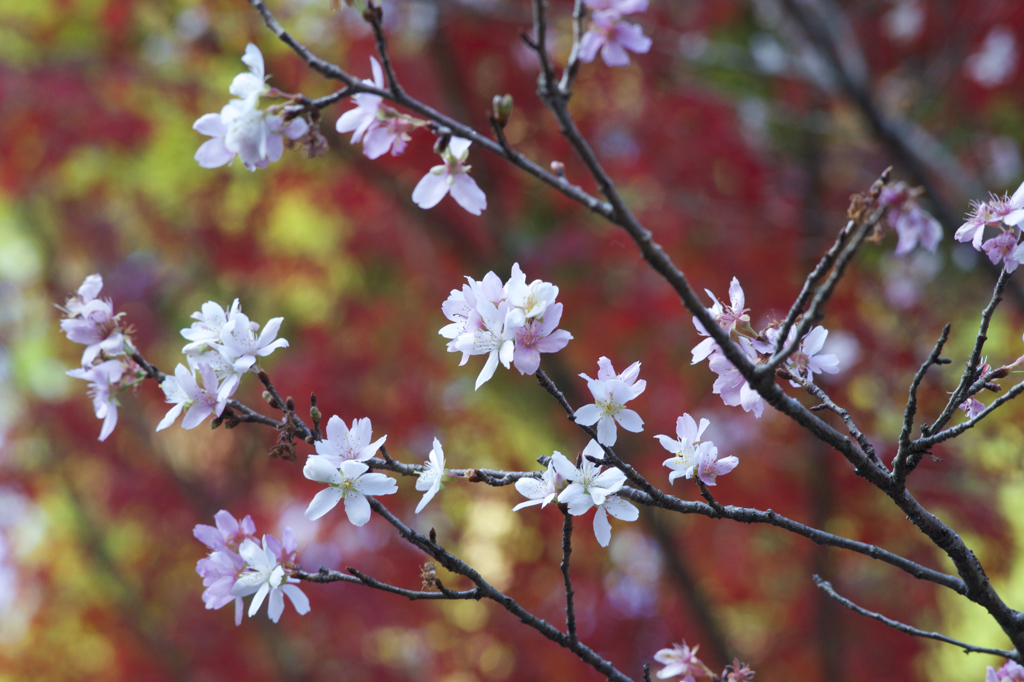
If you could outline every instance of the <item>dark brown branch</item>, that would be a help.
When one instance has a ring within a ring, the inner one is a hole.
[[[408,590],[384,583],[370,577],[351,567],[347,569],[352,575],[345,574],[338,571],[332,571],[322,567],[317,573],[310,573],[300,570],[293,576],[309,582],[320,583],[345,582],[364,586],[402,596],[412,601],[421,600],[449,600],[480,599],[477,589],[458,592],[447,591],[446,593]]]
[[[567,510],[560,505],[563,516],[562,549],[562,560],[560,566],[563,575],[566,597],[566,622],[567,634],[571,641],[577,641],[576,618],[574,604],[574,592],[570,575],[570,556],[572,551],[571,540],[573,525],[572,517]]]
[[[905,410],[902,430],[899,439],[898,452],[894,459],[892,476],[897,485],[904,486],[907,476],[914,467],[908,466],[908,460],[910,444],[910,438],[917,409],[917,392],[929,368],[935,364],[949,364],[949,360],[941,357],[942,350],[949,337],[950,325],[946,324],[931,353],[915,375],[910,387],[908,400]]]
[[[1019,662],[1023,659],[1017,651],[975,646],[935,632],[924,631],[868,610],[839,595],[828,581],[827,581],[814,574],[813,578],[816,585],[831,598],[848,609],[883,623],[889,627],[910,635],[932,639],[951,644],[960,648],[966,653],[982,653],[995,655]]]

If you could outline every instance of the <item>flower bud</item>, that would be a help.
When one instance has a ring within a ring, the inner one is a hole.
[[[509,94],[502,95],[494,95],[492,102],[492,115],[495,122],[503,129],[507,124],[513,109],[513,97]]]
[[[552,161],[550,164],[550,168],[553,173],[557,176],[561,178],[565,178],[565,170],[564,163],[557,161]]]
[[[321,421],[322,415],[319,409],[315,405],[310,408],[310,417],[313,422],[317,422]]]

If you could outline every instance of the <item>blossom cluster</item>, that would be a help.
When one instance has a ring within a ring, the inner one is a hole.
[[[236,626],[241,624],[243,609],[243,597],[254,595],[248,611],[250,617],[254,616],[268,596],[268,617],[277,623],[284,609],[284,596],[288,597],[299,614],[304,615],[310,611],[309,599],[294,583],[300,582],[290,575],[299,568],[296,563],[296,538],[290,526],[284,529],[280,540],[265,534],[261,543],[257,541],[255,524],[249,515],[240,521],[226,511],[221,509],[214,517],[216,526],[196,525],[193,531],[194,536],[210,549],[210,554],[197,562],[196,572],[203,578],[204,591],[202,597],[207,609],[219,609],[234,602]]]
[[[540,280],[527,284],[525,275],[516,262],[512,268],[510,279],[504,285],[494,272],[489,272],[480,282],[468,277],[461,290],[453,290],[441,308],[451,323],[440,329],[439,334],[448,339],[448,352],[462,352],[461,367],[474,355],[488,355],[487,360],[476,381],[476,390],[493,376],[499,362],[508,370],[513,362],[521,374],[534,374],[540,366],[540,354],[560,351],[573,337],[569,332],[557,329],[562,313],[562,304],[555,301],[559,291],[557,286]]]
[[[652,45],[652,40],[644,34],[641,26],[623,21],[623,16],[645,12],[648,7],[648,0],[584,0],[584,5],[592,10],[590,26],[580,40],[578,55],[581,62],[590,63],[595,59],[599,51],[602,59],[606,65],[611,67],[628,65],[630,61],[627,50],[639,54],[647,53]]]
[[[991,666],[987,667],[986,672],[985,682],[1024,682],[1024,667],[1018,663],[1013,661],[1007,661],[1004,665],[997,670]]]
[[[201,311],[192,314],[193,324],[180,332],[189,342],[183,348],[189,366],[178,364],[173,375],[166,376],[160,385],[171,408],[157,427],[157,432],[170,426],[184,410],[182,428],[189,429],[196,427],[211,415],[220,417],[228,401],[238,388],[242,376],[247,372],[257,370],[257,357],[267,356],[277,349],[288,346],[287,340],[276,338],[283,321],[281,317],[271,319],[257,336],[259,324],[250,320],[242,311],[237,298],[227,311],[213,300],[203,304]]]
[[[755,331],[750,324],[749,310],[745,306],[745,295],[738,279],[734,277],[729,288],[730,300],[728,305],[721,303],[710,290],[705,290],[714,304],[707,310],[723,330],[734,336],[740,349],[752,363],[757,364],[767,360],[780,345],[778,325],[774,323],[760,331]],[[713,393],[720,395],[725,405],[742,406],[745,411],[752,412],[759,418],[763,411],[763,400],[710,336],[698,318],[693,316],[693,323],[700,335],[707,337],[691,350],[693,365],[708,359],[710,369],[719,376],[713,386]],[[815,373],[838,373],[839,360],[834,354],[820,354],[829,332],[819,325],[810,330],[801,339],[796,351],[785,360],[784,368],[796,377],[812,383]],[[797,330],[793,326],[785,343],[793,342]]]
[[[238,157],[247,170],[254,171],[280,159],[284,150],[284,137],[297,141],[311,131],[308,122],[302,118],[295,118],[287,122],[271,108],[266,110],[259,109],[259,98],[268,92],[263,56],[258,47],[249,42],[241,61],[250,69],[234,77],[228,92],[238,98],[230,100],[218,113],[205,114],[193,123],[193,129],[211,138],[200,146],[194,157],[202,168],[217,168],[231,163]]]
[[[674,455],[662,463],[670,469],[669,480],[670,484],[680,477],[690,479],[696,477],[706,485],[714,487],[718,476],[728,473],[738,465],[738,459],[734,456],[718,458],[718,450],[712,441],[701,442],[702,434],[710,424],[709,420],[702,418],[699,425],[687,412],[677,419],[677,440],[665,435],[655,436],[665,449]]]
[[[97,298],[104,284],[99,273],[87,276],[74,295],[68,298],[61,308],[65,314],[59,325],[69,340],[86,346],[81,359],[81,367],[66,371],[67,375],[87,381],[96,417],[103,420],[99,441],[105,440],[115,428],[118,416],[118,392],[137,382],[144,375],[130,355],[133,351],[129,333],[122,321],[123,313],[114,313],[112,300]]]
[[[603,459],[603,448],[593,439],[583,450],[578,467],[557,451],[551,456],[550,463],[542,478],[523,478],[516,481],[516,489],[530,501],[514,506],[513,511],[538,504],[545,506],[555,500],[566,505],[568,513],[578,517],[596,508],[593,524],[595,536],[602,547],[607,547],[610,541],[611,529],[608,515],[631,523],[639,518],[639,510],[632,504],[616,494],[626,482],[625,474],[618,468],[612,467],[605,469],[591,461]]]
[[[956,231],[954,238],[960,242],[970,242],[976,251],[984,251],[994,265],[1002,261],[1007,272],[1013,272],[1024,259],[1024,243],[1020,243],[1021,231],[1021,224],[1024,220],[1024,183],[1011,196],[991,197],[988,201],[975,203],[972,211],[963,225]],[[987,227],[992,227],[999,230],[998,234],[986,240],[984,234]]]

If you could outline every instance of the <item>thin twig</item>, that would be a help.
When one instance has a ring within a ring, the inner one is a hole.
[[[573,41],[571,51],[557,89],[566,100],[571,98],[573,86],[580,67],[579,52],[586,16],[586,7],[582,0],[575,0],[573,14]]]
[[[911,442],[908,451],[912,454],[924,453],[934,445],[958,436],[968,429],[972,428],[1002,405],[1024,392],[1024,381],[1015,385],[1006,393],[994,401],[984,410],[969,420],[929,436],[919,438]]]
[[[1002,299],[1002,295],[1011,275],[1004,268],[995,284],[990,302],[983,311],[975,344],[958,386],[940,415],[930,426],[922,425],[921,430],[923,435],[927,436],[942,428],[948,421],[959,406],[967,397],[967,389],[975,380],[981,360],[981,356],[984,345],[988,338],[987,333],[990,323],[995,311]]]
[[[892,628],[904,633],[920,637],[932,639],[951,644],[960,648],[966,653],[981,653],[994,655],[1020,662],[1023,658],[1016,650],[1004,650],[993,648],[981,647],[963,642],[938,633],[921,630],[871,611],[859,606],[838,594],[829,582],[814,574],[813,579],[816,585],[831,598],[847,608],[860,614],[878,621]]]
[[[566,623],[567,633],[571,641],[577,641],[576,618],[574,604],[574,592],[570,575],[570,556],[572,551],[571,538],[573,527],[572,515],[566,509],[562,509],[563,516],[562,543],[562,560],[560,566],[563,575],[566,597]]]
[[[393,69],[382,24],[383,8],[370,2],[364,17],[371,26],[374,34],[377,51],[380,56],[390,92],[396,98],[402,98],[405,94],[401,86]]]
[[[725,516],[725,508],[718,502],[714,498],[707,486],[699,477],[695,477],[695,481],[699,488],[701,494],[715,512],[718,517],[721,518]]]
[[[816,406],[815,410],[826,409],[838,415],[843,421],[850,435],[854,437],[863,452],[875,462],[880,462],[874,447],[863,432],[858,428],[846,409],[839,406],[817,385],[801,376],[785,370],[778,370],[787,379],[798,384],[811,395],[820,401],[820,405]]]
[[[899,437],[897,454],[893,462],[892,479],[900,486],[905,485],[906,478],[912,469],[908,464],[909,447],[914,418],[917,410],[917,392],[929,368],[935,364],[949,364],[949,360],[941,357],[942,350],[948,339],[951,327],[948,323],[944,327],[941,334],[932,351],[915,375],[910,387],[908,400],[905,410],[902,430]]]
[[[498,590],[490,584],[474,569],[463,561],[450,554],[439,545],[408,527],[398,519],[379,501],[371,497],[366,497],[373,511],[389,522],[403,538],[420,549],[448,570],[468,578],[477,586],[481,596],[496,602],[527,625],[557,644],[573,652],[576,656],[602,674],[608,679],[617,682],[633,682],[630,678],[614,667],[614,665],[577,640],[573,640],[569,636],[523,608],[516,600]]]

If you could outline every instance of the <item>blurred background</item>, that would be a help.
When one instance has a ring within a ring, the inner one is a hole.
[[[590,401],[580,374],[606,354],[619,369],[639,359],[649,389],[634,403],[647,424],[642,434],[620,434],[618,451],[653,480],[666,480],[656,433],[670,434],[683,411],[713,421],[707,436],[741,463],[716,489],[721,502],[766,508],[950,572],[953,567],[877,492],[853,475],[845,461],[769,410],[760,421],[710,394],[715,375],[689,361],[698,337],[675,295],[640,259],[626,235],[479,149],[469,159],[490,204],[480,219],[448,200],[428,212],[411,204],[412,187],[435,161],[430,134],[417,134],[404,156],[370,161],[333,130],[347,102],[323,112],[330,153],[308,161],[293,151],[266,170],[200,169],[191,157],[206,138],[190,129],[196,117],[223,107],[247,41],[262,48],[274,87],[315,97],[335,90],[270,35],[243,0],[0,0],[0,680],[541,680],[600,676],[488,602],[418,603],[348,585],[304,585],[313,612],[301,618],[289,606],[276,626],[261,613],[236,629],[230,609],[206,611],[194,565],[207,552],[191,533],[220,509],[255,518],[259,534],[294,527],[305,568],[354,566],[382,580],[418,588],[423,560],[376,518],[357,530],[338,511],[313,524],[302,513],[320,485],[304,480],[299,465],[266,456],[276,434],[257,428],[153,432],[167,406],[153,381],[122,397],[118,428],[104,444],[83,382],[65,377],[82,352],[59,333],[55,307],[91,273],[101,273],[116,310],[125,312],[144,356],[168,372],[182,359],[180,331],[203,302],[240,300],[254,321],[284,315],[283,335],[292,345],[264,362],[279,389],[305,409],[314,390],[325,416],[369,417],[397,459],[421,463],[438,436],[452,467],[532,468],[538,455],[577,454],[586,442],[532,377],[504,370],[474,393],[481,357],[460,370],[437,333],[447,292],[492,269],[505,280],[512,265],[559,286],[570,345],[541,363],[577,406]],[[697,287],[724,297],[733,275],[743,284],[755,325],[784,315],[805,274],[843,226],[848,199],[893,164],[896,178],[927,187],[926,205],[946,227],[938,252],[893,257],[895,236],[865,247],[827,310],[829,349],[841,357],[843,373],[821,380],[890,461],[910,378],[949,321],[951,366],[932,371],[923,388],[921,414],[932,419],[953,389],[995,277],[980,254],[951,238],[971,200],[1015,189],[1022,179],[1024,5],[1006,0],[677,1],[632,17],[655,42],[626,68],[584,65],[571,108],[634,210]],[[579,521],[573,557],[581,638],[632,676],[659,649],[684,639],[718,670],[733,654],[755,666],[759,680],[983,680],[985,666],[1002,662],[897,633],[829,602],[810,580],[818,572],[854,601],[910,624],[987,646],[1009,646],[991,619],[956,595],[858,555],[825,549],[780,530],[645,512],[637,523],[614,522],[610,548],[598,548],[587,516]],[[570,181],[597,192],[534,95],[537,63],[517,36],[531,22],[526,0],[420,0],[383,3],[397,71],[411,94],[483,131],[492,95],[515,96],[508,140],[542,165],[562,160]],[[910,491],[968,540],[1008,603],[1024,607],[1024,485],[1019,405],[935,451],[913,476]],[[419,497],[407,479],[386,503],[545,619],[563,624],[559,513],[551,508],[510,512],[520,495],[453,481],[419,517],[410,514]],[[323,57],[368,78],[372,39],[356,11],[332,11],[327,0],[275,0],[269,5],[286,27]],[[995,319],[986,351],[994,365],[1018,358],[1024,296],[1014,288]],[[551,46],[558,63],[569,54],[571,1],[551,0]],[[261,388],[249,377],[236,397],[259,408]],[[695,500],[698,490],[677,480],[673,493]]]

